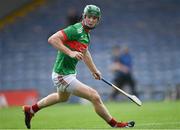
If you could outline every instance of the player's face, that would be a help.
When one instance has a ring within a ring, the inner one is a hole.
[[[85,19],[84,19],[86,26],[90,27],[91,28],[95,27],[95,25],[96,25],[98,21],[98,17],[91,15],[86,15]]]

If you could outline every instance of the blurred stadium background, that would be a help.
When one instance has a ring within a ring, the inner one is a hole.
[[[67,9],[72,8],[76,8],[80,14],[86,4],[95,4],[101,7],[102,13],[102,18],[100,23],[96,29],[91,34],[91,45],[90,50],[97,66],[105,77],[112,81],[113,76],[108,68],[111,63],[111,48],[115,45],[127,45],[130,49],[134,59],[134,75],[137,82],[137,87],[140,97],[143,101],[153,101],[176,100],[180,98],[180,41],[180,0],[94,0],[21,0],[1,0],[0,9],[0,94],[0,101],[2,106],[4,101],[10,99],[11,105],[16,105],[16,99],[12,101],[13,95],[19,99],[25,98],[24,102],[30,104],[36,100],[43,97],[56,90],[53,86],[51,79],[51,74],[57,51],[50,45],[47,42],[48,37],[52,34],[66,26]],[[88,69],[80,62],[78,66],[78,78],[82,81],[94,87],[101,95],[105,102],[112,89],[100,81],[95,81],[90,74]],[[80,100],[73,96],[69,102],[79,102]],[[26,97],[29,93],[30,97]]]

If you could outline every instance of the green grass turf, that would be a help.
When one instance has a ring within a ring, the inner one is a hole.
[[[136,122],[136,126],[132,129],[144,130],[147,129],[155,130],[156,129],[180,129],[180,100],[175,102],[154,102],[144,103],[142,107],[138,107],[133,103],[107,103],[105,104],[111,113],[116,119],[124,121],[133,120]],[[100,118],[96,115],[91,104],[86,105],[74,104],[64,104],[64,103],[49,107],[38,112],[32,120],[32,129],[112,129]],[[0,129],[21,129],[21,130],[26,128],[24,124],[24,116],[21,107],[13,107],[7,108],[0,109]]]

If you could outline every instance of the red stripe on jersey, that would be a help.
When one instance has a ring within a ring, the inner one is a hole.
[[[70,48],[80,52],[82,52],[87,49],[88,45],[86,44],[81,43],[77,41],[68,41],[64,43],[67,44]]]
[[[64,30],[61,30],[62,33],[64,38],[64,41],[67,41],[68,39],[67,35],[65,34]]]

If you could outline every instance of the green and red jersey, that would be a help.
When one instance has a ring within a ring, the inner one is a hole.
[[[82,52],[87,49],[88,46],[90,41],[90,35],[83,27],[82,23],[80,22],[73,25],[71,25],[66,28],[60,31],[64,34],[63,35],[65,40],[64,43],[64,45],[73,51],[77,51]],[[59,50],[56,59],[56,61],[54,65],[53,71],[61,75],[75,74],[76,72],[76,66],[78,62],[79,61],[75,58],[72,58],[64,53],[60,51]]]

